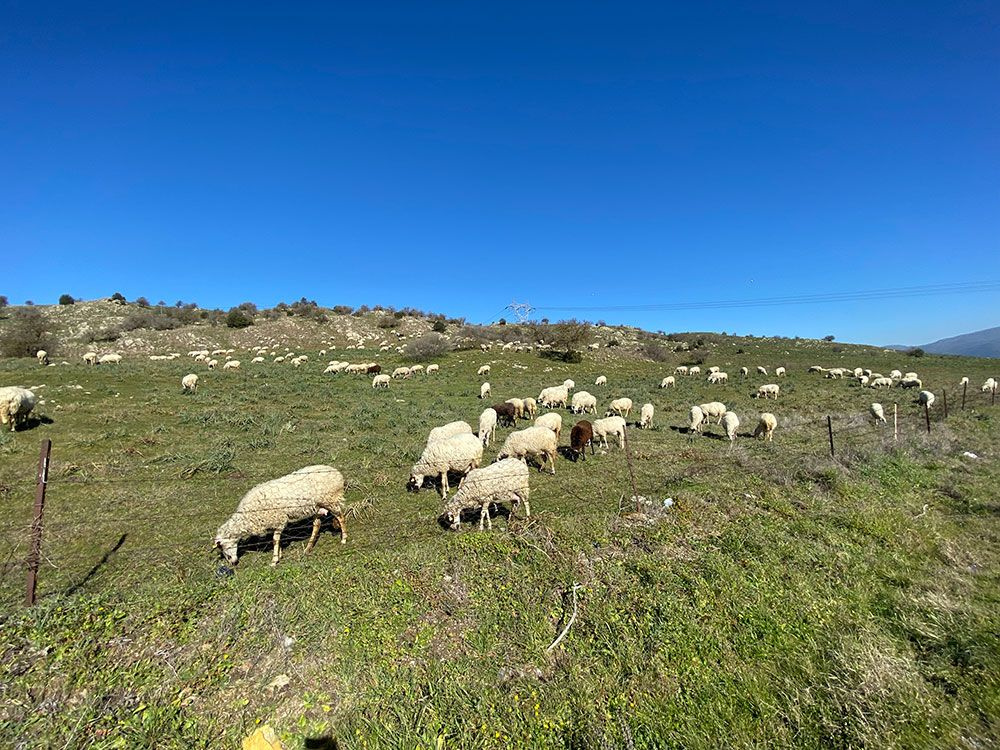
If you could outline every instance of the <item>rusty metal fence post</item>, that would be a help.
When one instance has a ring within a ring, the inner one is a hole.
[[[28,567],[25,605],[34,606],[36,599],[37,576],[41,553],[41,546],[43,526],[43,514],[49,467],[49,460],[51,449],[51,440],[44,439],[41,445],[32,525],[31,530],[31,545],[28,560]]]

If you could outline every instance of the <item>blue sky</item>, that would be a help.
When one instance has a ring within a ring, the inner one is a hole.
[[[414,306],[480,321],[495,320],[512,298],[549,308],[743,299],[1000,278],[1000,7],[995,3],[712,3],[422,3],[278,4],[45,4],[0,2],[0,250],[8,260],[0,292],[15,301],[53,302],[63,292],[87,298],[113,293],[226,307],[250,299],[264,306],[305,296],[326,304]],[[915,343],[998,324],[999,292],[794,307],[588,313],[587,317],[662,329],[815,336],[834,334],[844,340]]]

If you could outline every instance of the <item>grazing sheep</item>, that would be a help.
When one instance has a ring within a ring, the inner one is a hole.
[[[530,517],[529,490],[529,472],[526,464],[516,458],[506,458],[487,466],[474,469],[467,475],[459,489],[444,505],[444,515],[450,527],[454,530],[459,528],[462,510],[475,508],[480,510],[479,530],[483,529],[484,521],[489,529],[493,529],[489,513],[490,504],[512,499],[511,517],[519,502],[524,504],[526,517]]]
[[[918,373],[910,371],[904,374],[902,380],[915,380],[919,379]]]
[[[428,435],[427,444],[450,438],[462,434],[471,434],[473,431],[471,426],[466,421],[454,421],[439,427],[433,428]]]
[[[213,370],[217,367],[218,363],[218,359],[212,359],[208,361],[207,365],[209,369],[213,369]]]
[[[667,376],[662,379],[660,384],[660,388],[675,387],[676,381],[674,376]]]
[[[491,387],[489,382],[486,382],[481,385],[479,398],[484,399],[491,394]]]
[[[722,369],[718,366],[712,366],[707,369],[709,370],[708,371],[709,375],[720,371]]]
[[[712,384],[724,383],[728,383],[728,374],[724,372],[720,371],[716,371],[709,374],[707,381]]]
[[[512,404],[504,402],[503,404],[495,404],[491,407],[497,412],[498,418],[498,422],[500,426],[514,426],[516,422],[516,407]]]
[[[873,402],[870,406],[870,412],[876,423],[886,423],[886,419],[883,407],[881,403]]]
[[[391,374],[392,379],[399,378],[405,378],[409,376],[410,372],[409,367],[402,366],[394,369],[394,370]]]
[[[511,404],[515,409],[515,414],[516,418],[523,419],[524,417],[524,400],[517,398],[510,398],[512,399],[507,399],[505,403]]]
[[[620,416],[627,418],[633,406],[633,401],[629,398],[618,398],[611,402],[610,407],[606,413],[606,417],[616,413]]]
[[[602,386],[607,384],[607,377],[603,375],[596,377],[595,386]]]
[[[903,375],[901,371],[896,368],[889,373],[889,377],[894,379],[899,380],[903,379]]]
[[[899,381],[898,386],[905,389],[916,388],[922,388],[922,381],[917,378],[905,378]]]
[[[538,417],[534,422],[535,426],[547,427],[555,433],[557,440],[560,438],[561,433],[562,419],[561,415],[555,412],[549,412]]]
[[[537,399],[540,404],[549,408],[561,407],[565,408],[569,399],[568,389],[563,385],[544,388]]]
[[[740,368],[740,373],[743,378],[747,377],[749,373],[749,371],[748,367],[744,366]]]
[[[817,365],[816,365],[808,367],[808,371],[809,373],[818,372],[825,372],[825,368],[821,366]]]
[[[700,374],[702,369],[698,366],[693,366],[688,368],[688,372],[687,370],[688,375],[693,375]]]
[[[775,376],[778,377],[784,377],[786,374],[786,368],[784,367],[778,367],[775,371]],[[855,373],[858,374],[860,373]]]
[[[737,436],[737,431],[740,424],[738,417],[733,411],[726,411],[722,419],[722,425],[729,440],[733,442]]]
[[[97,352],[89,351],[84,354],[82,358],[85,364],[90,365],[96,365],[98,358]]]
[[[766,376],[768,374],[766,368],[762,366],[757,366],[756,370],[758,374],[761,374]]]
[[[491,370],[490,365],[482,365],[477,371],[477,376],[481,376],[490,374]]]
[[[575,382],[570,379],[566,379],[562,385],[569,390],[573,390],[575,387]]]
[[[862,387],[869,385],[870,380],[869,376],[863,374],[857,378],[858,381]]]
[[[225,371],[230,370],[236,370],[240,368],[241,364],[239,360],[232,360],[225,362],[222,369]]]
[[[754,437],[760,437],[768,442],[773,442],[773,434],[777,424],[777,419],[772,413],[761,413],[758,424],[754,432]]]
[[[182,387],[182,391],[196,392],[197,384],[199,379],[197,374],[192,373],[184,376],[181,381]]]
[[[698,406],[692,406],[689,413],[689,424],[688,433],[700,433],[703,431],[706,420],[706,416],[703,410]]]
[[[265,357],[257,356],[253,358],[252,357],[251,364],[256,364],[265,362],[264,358]]]
[[[36,353],[36,357],[38,364],[44,366],[48,364],[48,354],[46,350],[38,350]]]
[[[100,356],[97,361],[97,364],[120,364],[122,360],[122,355],[115,353],[111,353]]]
[[[465,475],[472,469],[478,467],[482,459],[483,445],[480,439],[471,433],[471,427],[470,432],[456,435],[449,438],[428,443],[419,459],[412,467],[407,489],[413,492],[419,492],[425,476],[439,477],[440,481],[442,498],[446,498],[449,487],[448,480],[448,471],[454,471]]]
[[[382,388],[388,389],[391,381],[391,376],[387,374],[377,374],[373,377],[372,384],[373,389],[381,387]]]
[[[921,390],[918,395],[918,404],[928,407],[932,406],[935,400],[935,396],[932,392],[925,390]]]
[[[238,544],[241,539],[273,530],[273,545],[272,566],[277,565],[281,557],[280,539],[286,524],[309,518],[313,518],[313,529],[305,550],[310,553],[318,536],[323,517],[329,514],[336,518],[341,530],[341,543],[345,543],[347,538],[344,508],[344,480],[342,474],[333,467],[325,465],[315,465],[305,467],[285,476],[259,484],[247,492],[240,501],[235,512],[219,528],[214,539],[214,545],[219,548],[226,561],[235,566],[238,561]]]
[[[688,367],[684,366],[677,366],[675,369],[675,375],[688,375]]]
[[[640,421],[638,426],[642,429],[647,429],[651,427],[654,414],[654,406],[650,403],[646,403],[641,407],[640,416]]]
[[[410,372],[411,376],[420,373],[424,372],[424,366],[419,364],[410,367]],[[379,371],[381,368],[377,365],[374,367],[379,367]],[[371,371],[371,368],[368,369]]]
[[[593,441],[594,434],[593,429],[593,425],[588,420],[581,420],[575,424],[571,430],[570,437],[570,454],[575,462],[579,458],[585,459],[585,448],[589,443],[593,456],[595,452]]]
[[[710,402],[699,405],[701,406],[699,407],[705,416],[707,422],[711,419],[717,419],[717,424],[721,424],[722,418],[727,410],[725,404],[718,402]]]
[[[588,412],[596,414],[597,410],[597,400],[595,396],[585,391],[580,391],[573,394],[570,409],[573,413],[584,413]]]
[[[488,446],[492,441],[495,435],[496,428],[498,421],[498,415],[495,409],[491,408],[487,408],[481,414],[479,418],[479,425],[478,436],[482,442],[484,447]]]
[[[431,364],[426,367],[425,374],[429,375],[430,374],[439,372],[440,368],[438,364]]]
[[[366,369],[366,374],[377,375],[381,373],[382,369],[381,365],[376,363],[372,364],[369,364]]]
[[[523,399],[525,416],[528,418],[534,418],[537,414],[538,410],[535,398],[527,398]]]
[[[26,421],[28,416],[36,405],[37,399],[33,391],[17,386],[0,387],[0,424],[5,425],[10,424],[12,433],[19,425]]]
[[[618,437],[620,448],[624,449],[625,445],[625,435],[626,423],[624,418],[617,416],[612,416],[593,421],[592,426],[594,436],[601,439],[604,449],[609,448],[607,439],[608,435],[614,435]]]
[[[755,395],[756,398],[763,398],[767,399],[773,397],[776,401],[780,392],[780,386],[776,384],[767,384],[759,387]]]
[[[555,475],[555,459],[558,444],[556,433],[547,426],[536,425],[522,430],[510,433],[507,437],[497,456],[498,460],[510,457],[526,460],[529,455],[541,457],[540,471],[544,468],[547,462],[551,464],[551,473]]]
[[[967,385],[970,381],[968,376],[964,376],[960,381],[958,385],[963,386]]]
[[[892,378],[882,377],[872,377],[868,386],[874,389],[884,388],[891,388],[893,384]]]
[[[988,377],[984,382],[981,388],[981,392],[993,392],[997,390],[997,380],[992,377]]]

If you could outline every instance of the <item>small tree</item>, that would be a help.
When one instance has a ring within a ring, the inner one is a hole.
[[[135,304],[142,307],[147,307],[147,308],[151,306],[149,300],[143,296],[141,296],[135,299]]]
[[[441,320],[436,320],[432,326],[432,331],[439,333],[444,333],[446,330],[446,324]]]
[[[908,356],[915,357],[922,357],[925,355],[925,351],[921,348],[918,347],[911,349],[907,352]]]
[[[498,322],[499,327],[500,326],[506,326],[507,324],[507,320],[506,322],[505,318],[500,318]]]
[[[58,303],[63,306],[75,304],[75,300],[72,295],[64,294],[59,297]]]
[[[835,336],[833,335],[828,335],[823,338],[823,340],[827,342],[831,342],[835,340]]]
[[[245,312],[237,307],[230,309],[225,319],[225,324],[231,328],[244,328],[253,325],[253,319]]]
[[[403,355],[410,360],[423,361],[439,357],[447,353],[450,348],[447,339],[438,333],[432,332],[411,341],[406,344],[403,350]]]
[[[48,325],[42,313],[34,308],[29,310],[17,310],[11,317],[11,321],[0,338],[0,356],[7,357],[34,357],[37,351],[43,349],[52,354],[56,347],[55,339],[47,329]]]
[[[7,307],[9,303],[8,300],[7,296],[3,295],[0,295],[0,308],[2,308]]]
[[[381,329],[388,329],[395,328],[400,326],[400,320],[393,315],[382,315],[376,323],[377,327]]]
[[[114,302],[121,303],[126,303],[127,301],[125,297],[120,292],[116,292],[111,296],[110,300]]]

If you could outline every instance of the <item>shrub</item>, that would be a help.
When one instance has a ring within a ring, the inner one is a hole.
[[[58,304],[63,306],[75,304],[75,300],[72,296],[68,294],[64,294],[59,297]]]
[[[346,305],[336,305],[331,309],[335,314],[342,315],[350,315],[353,311],[353,307]]]
[[[227,327],[241,329],[253,325],[253,319],[243,310],[237,307],[233,307],[227,314],[225,318],[225,323]]]
[[[642,347],[642,352],[645,357],[656,362],[663,362],[671,359],[671,352],[668,347],[659,343],[652,341],[646,341]]]
[[[830,342],[834,341],[836,336],[832,335],[828,335],[823,338],[823,341]]]
[[[417,361],[423,361],[442,356],[450,350],[450,346],[446,338],[439,333],[432,332],[411,341],[406,344],[403,350],[404,357]]]
[[[446,330],[446,324],[441,320],[436,320],[432,326],[432,331],[439,333],[444,333]]]
[[[0,337],[0,356],[7,357],[34,357],[38,350],[43,349],[52,354],[56,347],[56,342],[51,332],[47,330],[48,325],[46,320],[39,310],[15,310],[9,325]]]
[[[0,295],[0,308],[2,308],[7,307],[9,303],[8,300],[7,296],[3,295]]]
[[[499,327],[500,326],[505,326],[508,324],[507,323],[506,319],[501,317],[498,322]]]
[[[382,315],[376,323],[377,327],[381,329],[392,329],[400,326],[400,320],[393,315]]]
[[[110,342],[115,341],[120,337],[123,332],[121,325],[115,324],[99,330],[89,332],[85,337],[86,343],[97,342]]]
[[[921,348],[917,347],[907,351],[907,355],[913,357],[922,357],[925,355],[925,351]]]
[[[119,292],[116,292],[111,296],[110,300],[115,302],[122,303],[126,303],[127,301],[125,297]]]
[[[141,307],[147,308],[151,306],[147,298],[141,296],[135,299],[135,304]]]
[[[577,364],[583,361],[583,357],[580,352],[573,350],[564,351],[556,350],[544,350],[538,353],[540,357],[547,359],[564,362],[573,364]]]

